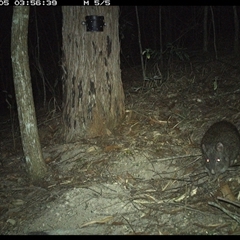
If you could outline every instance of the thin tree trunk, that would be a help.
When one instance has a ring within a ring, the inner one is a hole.
[[[162,55],[163,51],[163,44],[162,33],[163,35],[162,30],[162,8],[163,7],[159,6],[159,34],[160,32],[159,37],[160,49],[161,59],[160,57],[161,64],[162,68],[163,66],[163,59]]]
[[[143,81],[145,81],[146,77],[146,69],[144,65],[143,57],[143,53],[141,41],[141,33],[139,19],[137,6],[135,6],[136,15],[138,30],[138,38],[140,53],[141,61],[142,69],[143,77]]]
[[[235,30],[234,45],[234,52],[237,56],[238,53],[239,47],[239,24],[237,11],[236,6],[233,6],[234,18],[234,26]]]
[[[22,142],[23,149],[25,157],[26,164],[30,179],[35,183],[37,183],[43,179],[47,173],[47,169],[44,161],[43,160],[41,148],[38,134],[35,110],[33,100],[32,90],[29,66],[28,49],[27,38],[28,40],[28,33],[29,7],[14,7],[13,10],[12,26],[11,47],[11,53],[14,83],[18,113]]]
[[[205,6],[204,8],[204,12],[203,27],[203,52],[206,52],[204,53],[208,52],[208,48],[207,33],[207,27],[208,11],[208,6]]]
[[[214,48],[215,54],[215,58],[218,59],[218,54],[216,44],[216,29],[215,25],[214,14],[212,6],[210,6],[211,13],[212,17],[213,31],[213,38]]]

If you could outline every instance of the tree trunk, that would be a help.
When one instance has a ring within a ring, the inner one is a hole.
[[[138,39],[140,54],[139,54],[141,58],[141,62],[143,77],[143,81],[145,81],[146,77],[146,66],[144,66],[143,52],[142,47],[141,36],[141,32],[139,18],[138,10],[137,6],[135,6],[136,16],[137,23],[138,33]]]
[[[218,55],[216,43],[216,29],[214,17],[213,7],[211,5],[210,7],[212,19],[213,31],[213,40],[215,55],[215,59],[218,59]]]
[[[11,47],[11,53],[13,73],[14,84],[17,104],[18,108],[18,115],[20,127],[23,149],[25,157],[27,169],[29,174],[30,179],[35,183],[39,182],[46,175],[47,169],[44,161],[43,160],[39,138],[38,134],[35,110],[34,106],[33,99],[30,75],[28,53],[28,46],[27,41],[28,37],[28,33],[29,7],[25,7],[14,7],[13,10],[12,26]]]
[[[208,31],[207,33],[207,27],[208,11],[208,6],[205,6],[204,8],[204,12],[203,27],[203,52],[207,53],[208,51],[208,42],[207,38],[208,34],[207,35]]]
[[[235,55],[238,55],[239,45],[239,24],[237,11],[236,6],[233,6],[234,20],[234,27],[235,31],[234,40],[234,51]]]
[[[76,141],[80,138],[102,136],[100,135],[109,134],[122,118],[125,112],[124,99],[124,94],[121,80],[120,63],[120,50],[118,24],[119,9],[115,6],[94,6],[70,7],[62,7],[63,15],[63,51],[65,59],[63,61],[63,67],[65,74],[63,88],[63,109],[64,133],[66,142]],[[86,32],[86,26],[81,24],[85,20],[85,16],[93,15],[104,16],[105,25],[102,32]]]

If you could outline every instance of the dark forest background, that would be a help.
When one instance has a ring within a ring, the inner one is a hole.
[[[138,12],[141,35],[142,50],[156,56],[163,61],[168,61],[170,55],[175,57],[183,61],[190,61],[191,57],[203,53],[203,26],[204,6],[138,6]],[[61,107],[61,97],[62,85],[61,78],[62,72],[61,63],[62,51],[61,53],[62,39],[61,31],[62,27],[62,18],[61,7],[31,7],[29,23],[29,59],[32,81],[34,99],[36,107],[45,107],[53,98],[56,99]],[[9,7],[5,8],[1,7],[0,12],[0,114],[9,114],[9,108],[16,109],[12,72],[11,59],[11,25],[13,8]],[[141,65],[138,34],[138,27],[136,17],[136,11],[134,6],[120,6],[119,33],[121,44],[121,69]],[[234,34],[234,15],[232,6],[214,6],[213,8],[215,26],[216,40],[215,42],[219,55],[233,54]],[[208,54],[214,56],[214,45],[212,17],[210,10],[208,10]],[[162,46],[160,43],[160,36],[162,36]],[[237,12],[239,16],[239,7],[237,7]],[[83,21],[85,20],[85,16],[83,16]],[[161,29],[160,26],[160,18],[161,20]]]

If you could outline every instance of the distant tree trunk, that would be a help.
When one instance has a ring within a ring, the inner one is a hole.
[[[11,53],[13,73],[14,84],[17,104],[18,108],[18,115],[20,127],[23,149],[25,157],[28,172],[31,179],[35,184],[43,179],[46,174],[47,170],[45,163],[43,160],[41,148],[38,134],[35,110],[34,106],[33,99],[30,75],[28,53],[28,46],[27,41],[28,37],[28,33],[29,7],[14,7],[13,10],[12,25],[11,48]]]
[[[160,47],[159,51],[161,55],[160,62],[161,60],[161,65],[163,68],[163,59],[162,55],[163,51],[163,42],[162,35],[163,37],[162,26],[162,8],[163,7],[159,6],[159,41]]]
[[[141,32],[139,18],[138,10],[137,6],[135,6],[136,16],[137,21],[138,33],[138,38],[139,46],[140,54],[139,54],[141,58],[141,62],[143,77],[143,81],[145,81],[146,77],[146,67],[144,66],[143,53],[141,39]]]
[[[208,48],[207,33],[207,27],[208,11],[208,6],[205,6],[204,8],[204,12],[203,27],[203,52],[206,52],[204,53],[208,52]]]
[[[210,7],[212,19],[213,31],[213,40],[215,55],[215,59],[218,59],[218,55],[216,43],[216,29],[214,17],[213,7],[211,5]]]
[[[237,56],[238,53],[239,47],[239,24],[237,11],[236,6],[233,6],[234,18],[235,35],[234,40],[234,52]]]
[[[63,88],[63,110],[64,132],[66,142],[75,141],[81,138],[99,136],[110,133],[115,126],[119,123],[125,113],[124,98],[124,94],[121,80],[120,63],[120,48],[118,26],[119,7],[115,6],[85,6],[79,7],[75,6],[71,7],[62,7],[63,17],[63,51],[64,55],[63,64],[63,68],[65,72]],[[86,32],[86,26],[81,23],[85,20],[85,16],[93,15],[104,16],[105,25],[102,32]]]

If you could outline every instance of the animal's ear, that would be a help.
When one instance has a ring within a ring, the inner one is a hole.
[[[224,147],[222,143],[220,141],[218,144],[217,142],[216,149],[217,151],[222,152]]]

